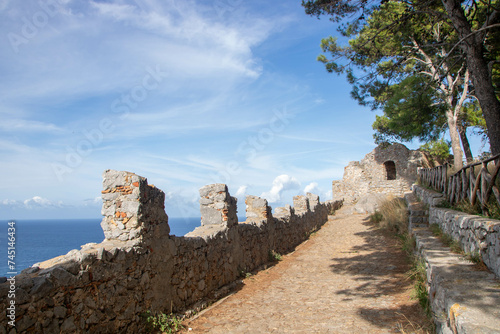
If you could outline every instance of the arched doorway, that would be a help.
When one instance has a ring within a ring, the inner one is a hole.
[[[384,168],[385,166],[387,180],[396,180],[396,167],[394,161],[386,161],[384,164]]]

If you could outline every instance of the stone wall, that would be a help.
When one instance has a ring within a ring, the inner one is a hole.
[[[105,233],[105,240],[99,244],[88,244],[67,254],[41,263],[15,276],[16,292],[16,332],[55,333],[138,333],[143,331],[145,323],[142,315],[147,311],[168,313],[183,310],[237,279],[242,273],[250,271],[267,262],[271,251],[283,254],[292,250],[326,222],[328,214],[341,206],[340,202],[321,203],[316,195],[309,194],[295,198],[296,210],[292,207],[277,208],[274,217],[266,200],[250,195],[246,201],[248,219],[238,224],[236,216],[236,199],[230,196],[224,184],[209,185],[200,189],[201,226],[182,237],[169,235],[168,217],[164,210],[164,192],[147,183],[147,179],[132,173],[108,170],[104,173],[103,188],[103,219],[101,225]],[[0,284],[0,306],[7,310],[9,282]],[[7,315],[4,311],[0,315],[0,333],[6,333]]]
[[[332,187],[333,199],[338,200],[344,199],[346,204],[350,204],[358,202],[362,198],[374,194],[380,194],[391,195],[401,197],[412,188],[410,187],[416,179],[416,172],[418,167],[424,166],[428,166],[429,162],[425,154],[419,151],[410,150],[401,144],[393,144],[391,145],[380,145],[371,152],[366,155],[361,161],[355,161],[351,162],[345,167],[343,177],[341,181],[332,181]],[[395,179],[388,180],[388,171],[385,163],[394,164]]]
[[[429,210],[429,223],[439,225],[443,232],[451,236],[454,240],[458,241],[463,251],[469,253],[478,253],[487,267],[500,278],[500,221],[491,219],[484,218],[449,209],[431,207]]]
[[[409,203],[409,210],[425,211],[429,212],[429,222],[438,224],[445,233],[452,235],[455,240],[459,241],[464,251],[469,252],[479,251],[483,260],[492,272],[479,268],[460,254],[452,253],[449,247],[445,247],[441,241],[426,227],[420,227],[420,222],[414,223],[410,220],[410,230],[416,241],[416,251],[425,263],[427,278],[427,290],[437,333],[498,333],[500,326],[500,303],[499,276],[500,235],[499,231],[500,221],[490,220],[447,209],[432,206],[443,200],[439,193],[414,185],[413,192],[428,204],[421,203],[417,206],[411,199],[413,194],[407,194],[406,198]],[[424,210],[430,204],[429,210]]]
[[[428,203],[432,204],[429,209],[429,223],[439,225],[443,232],[449,235],[455,240],[459,242],[462,249],[466,252],[472,253],[476,252],[480,254],[483,261],[489,269],[500,278],[500,221],[449,209],[435,207],[432,203],[438,203],[443,200],[442,195],[414,184],[414,192]]]

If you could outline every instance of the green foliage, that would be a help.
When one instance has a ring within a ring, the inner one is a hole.
[[[482,260],[481,254],[477,251],[475,252],[471,252],[465,253],[465,258],[469,261],[475,264],[480,264],[478,265],[484,264]]]
[[[451,205],[448,201],[444,201],[436,207],[452,209],[470,214],[475,215],[492,218],[493,219],[500,219],[500,205],[496,201],[495,197],[491,196],[486,206],[482,209],[480,205],[477,202],[474,206],[467,200],[463,200],[453,205]]]
[[[183,327],[181,324],[182,320],[178,317],[172,313],[168,314],[163,313],[155,314],[148,310],[144,316],[146,323],[148,332],[158,332],[171,334],[180,331]]]
[[[441,163],[448,161],[450,157],[450,146],[451,144],[443,139],[439,139],[441,140],[427,142],[426,144],[420,146],[420,150],[427,152],[429,155]]]
[[[301,0],[306,14],[319,17],[326,14],[333,22],[342,22],[337,29],[341,35],[350,38],[348,45],[339,45],[337,39],[332,37],[322,40],[323,53],[319,58],[329,72],[345,74],[352,87],[351,95],[362,105],[383,109],[396,107],[405,109],[411,105],[415,106],[414,113],[428,115],[429,109],[438,112],[441,107],[446,107],[447,127],[457,127],[458,132],[450,129],[455,167],[460,166],[462,158],[460,140],[467,148],[466,129],[471,126],[483,136],[487,134],[479,123],[471,119],[468,108],[462,108],[463,103],[473,103],[475,98],[482,99],[483,113],[488,115],[489,136],[495,139],[494,147],[499,145],[496,133],[496,118],[500,96],[500,29],[494,26],[498,24],[499,1],[487,2],[474,0],[466,2],[432,0],[428,1],[389,1]],[[373,127],[378,130],[376,139],[380,142],[391,140],[393,136],[407,137],[411,133],[416,138],[428,135],[433,118],[418,131],[418,126],[409,130],[405,124],[397,121],[405,118],[400,116],[391,124],[391,117],[386,114],[387,119],[379,120]],[[420,76],[432,93],[433,103],[410,103],[418,101],[408,93],[407,98],[390,101],[392,89],[406,78]],[[474,76],[474,97],[468,95],[469,73]],[[479,70],[489,71],[491,75],[476,76]],[[492,87],[497,96],[497,101],[490,96]],[[468,73],[467,66],[474,66],[475,72]],[[481,47],[483,51],[479,54],[474,51]],[[447,12],[455,7],[453,14]],[[446,130],[439,126],[440,131]]]
[[[462,111],[459,116],[459,121],[464,127],[468,128],[472,128],[474,134],[480,135],[483,142],[487,142],[487,131],[486,122],[482,113],[482,111],[477,100],[473,100],[465,103],[462,108]]]
[[[429,85],[419,76],[410,76],[401,81],[400,83],[388,86],[382,96],[376,97],[381,101],[385,101],[384,112],[383,116],[376,116],[376,120],[372,126],[375,131],[374,136],[376,143],[399,141],[403,141],[407,142],[417,138],[422,141],[431,141],[435,140],[443,133],[446,128],[446,124],[445,109],[442,104],[435,104],[435,93]]]
[[[372,223],[379,224],[383,219],[383,215],[379,211],[375,211],[374,213],[369,216],[370,220]]]
[[[427,287],[427,280],[426,263],[422,258],[418,257],[413,257],[411,270],[407,274],[414,282],[412,297],[418,300],[422,308],[429,318],[432,317],[432,311],[428,294]]]
[[[246,268],[245,270],[241,269],[240,268],[239,273],[240,278],[248,278],[252,276],[253,274],[251,272],[247,272]]]
[[[407,257],[411,259],[414,255],[415,250],[416,246],[416,238],[408,233],[405,234],[402,234],[398,236],[401,242],[401,246]]]
[[[281,261],[282,259],[282,255],[278,253],[273,250],[270,250],[268,254],[268,257],[270,262],[274,262]]]
[[[480,119],[475,111],[469,108],[462,108],[463,103],[475,104],[468,94],[466,67],[466,59],[461,48],[454,47],[459,38],[452,24],[448,19],[441,1],[419,2],[389,1],[375,2],[365,1],[357,2],[357,6],[349,2],[334,0],[302,1],[307,14],[318,16],[327,14],[339,19],[354,13],[362,13],[363,20],[353,20],[339,27],[341,34],[350,38],[348,45],[340,45],[335,37],[323,38],[321,45],[323,53],[317,59],[324,64],[327,71],[346,75],[348,81],[352,86],[351,96],[362,105],[370,106],[374,109],[382,109],[385,114],[376,117],[373,127],[375,131],[374,138],[377,144],[386,142],[419,140],[424,141],[436,141],[450,126],[455,131],[450,131],[455,167],[460,168],[462,163],[461,139],[467,144],[466,131],[467,127],[474,127],[484,134]],[[469,111],[475,114],[468,116]]]

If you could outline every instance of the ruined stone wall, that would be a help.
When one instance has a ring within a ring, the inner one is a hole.
[[[355,161],[351,162],[345,167],[343,177],[341,181],[332,181],[332,187],[333,199],[338,200],[344,199],[346,204],[355,203],[362,198],[370,194],[383,194],[397,196],[403,196],[405,192],[410,191],[411,186],[416,179],[418,167],[429,164],[425,154],[419,151],[410,150],[401,144],[394,144],[390,145],[380,145],[371,152],[366,155],[361,161]],[[383,163],[390,162],[394,163],[396,176],[395,180],[388,180],[386,167]]]
[[[221,184],[210,185],[200,189],[201,226],[182,237],[169,235],[168,217],[164,210],[164,192],[147,183],[147,179],[132,173],[108,170],[104,174],[102,197],[104,217],[101,224],[106,238],[101,244],[85,244],[81,250],[74,250],[65,255],[46,261],[25,270],[15,277],[16,291],[16,332],[53,333],[138,333],[144,331],[145,322],[142,315],[147,311],[168,313],[182,310],[213,293],[218,289],[236,280],[242,272],[247,272],[267,262],[270,250],[282,254],[291,250],[327,221],[328,214],[340,206],[339,202],[320,203],[318,196],[310,194],[294,198],[297,211],[292,207],[277,208],[274,217],[266,200],[251,196],[247,198],[247,220],[241,224],[236,221],[236,199],[230,196],[226,186]],[[0,306],[7,310],[9,282],[0,284]],[[0,333],[6,333],[7,314],[3,311],[0,315]]]

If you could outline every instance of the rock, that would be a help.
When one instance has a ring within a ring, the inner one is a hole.
[[[40,295],[40,297],[44,296],[45,295],[53,288],[53,284],[49,281],[48,277],[44,275],[44,276],[33,277],[33,286],[31,289],[30,294],[35,295]]]
[[[353,209],[356,213],[363,214],[370,214],[375,212],[379,208],[380,204],[387,200],[388,200],[388,196],[383,194],[369,194],[362,196],[354,206]]]
[[[74,322],[74,320],[73,316],[71,316],[66,319],[63,322],[60,328],[61,333],[73,333],[75,332],[77,328]]]
[[[64,318],[66,316],[67,310],[65,307],[61,306],[55,306],[54,309],[53,313],[56,318]]]

